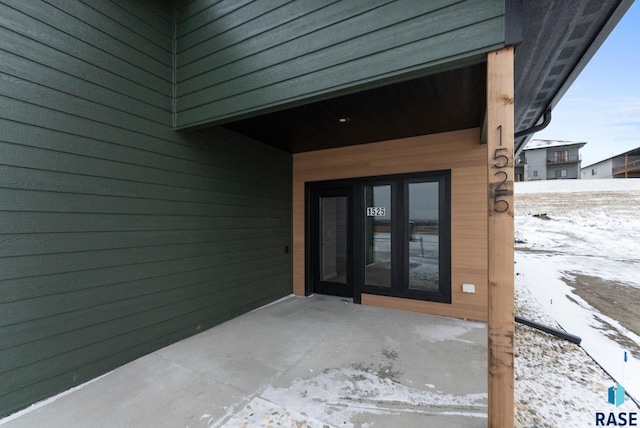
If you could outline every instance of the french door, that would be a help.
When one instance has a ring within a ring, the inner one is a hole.
[[[307,228],[308,256],[307,292],[354,297],[354,302],[359,302],[361,293],[366,293],[451,303],[450,266],[450,172],[441,172],[362,178],[309,184],[307,190],[308,205]]]

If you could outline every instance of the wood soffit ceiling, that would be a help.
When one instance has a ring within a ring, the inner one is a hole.
[[[486,68],[483,63],[473,66],[394,84],[233,122],[223,125],[227,128],[288,152],[294,153],[381,141],[476,127],[480,127],[484,118]]]

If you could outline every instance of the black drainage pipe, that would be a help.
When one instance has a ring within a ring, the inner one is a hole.
[[[514,320],[517,322],[528,326],[545,332],[555,336],[569,341],[578,345],[581,343],[581,338],[563,331],[549,327],[544,325],[521,317],[516,315]]]

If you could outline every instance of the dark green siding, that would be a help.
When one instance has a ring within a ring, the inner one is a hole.
[[[0,6],[0,417],[105,372],[142,355],[290,293],[291,289],[291,260],[284,247],[291,245],[291,155],[217,128],[182,135],[172,130],[173,86],[173,11],[170,2],[139,0],[32,1],[6,0]]]
[[[275,0],[253,2],[237,0],[180,2],[177,29],[177,127],[182,128],[213,122],[219,122],[305,101],[339,94],[449,67],[483,60],[486,52],[504,46],[504,0],[431,0],[427,1],[405,0],[297,0],[293,1]]]

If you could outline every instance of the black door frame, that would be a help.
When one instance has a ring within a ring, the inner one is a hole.
[[[345,297],[353,297],[355,303],[360,303],[360,294],[356,295],[354,288],[353,267],[354,240],[353,185],[337,185],[329,183],[309,183],[306,189],[306,204],[305,239],[307,243],[305,253],[305,295],[309,295],[315,292],[321,294],[327,294]],[[347,198],[347,236],[346,285],[320,280],[320,221],[320,211],[319,202],[321,197],[338,197],[343,196]]]
[[[324,196],[348,196],[348,230],[347,271],[348,281],[352,286],[354,303],[361,303],[361,292],[373,294],[446,303],[451,303],[451,170],[378,176],[305,183],[305,295],[312,294],[319,277],[319,257],[317,244],[319,237],[319,197]],[[404,223],[408,223],[408,200],[406,196],[407,183],[424,181],[439,182],[439,215],[440,221],[439,262],[440,278],[439,291],[418,291],[408,289],[406,274],[408,267],[408,255],[403,245],[407,238],[408,231]],[[392,234],[399,237],[392,241],[392,288],[368,285],[364,284],[364,262],[365,258],[364,227],[364,216],[356,214],[363,210],[365,205],[363,190],[365,186],[392,184],[392,212],[395,213],[391,224]],[[339,287],[334,294],[330,284],[326,284],[325,293],[341,295]]]

